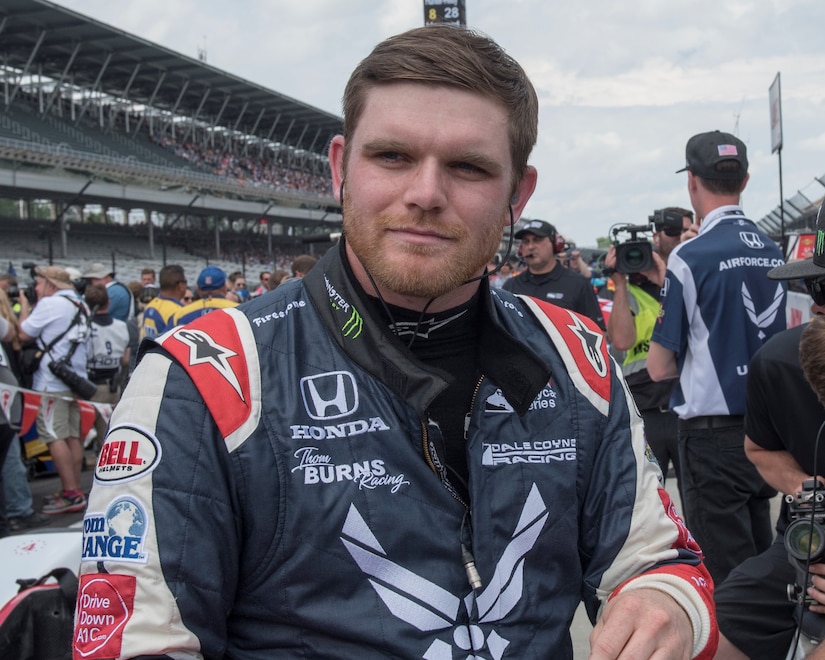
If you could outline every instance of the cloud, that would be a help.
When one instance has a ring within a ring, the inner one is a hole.
[[[475,0],[467,3],[468,20],[473,27],[493,37],[526,68],[540,95],[540,137],[531,161],[539,170],[539,184],[525,214],[550,220],[581,245],[592,245],[615,222],[642,222],[654,209],[667,205],[689,206],[684,176],[674,174],[684,159],[684,143],[694,133],[717,128],[736,133],[748,145],[752,176],[744,197],[745,211],[758,220],[779,204],[778,156],[770,148],[768,89],[777,73],[781,71],[784,138],[782,160],[785,196],[804,186],[811,196],[822,195],[811,181],[825,171],[825,135],[822,128],[825,106],[825,56],[820,27],[825,23],[825,3],[820,0],[643,0],[564,3],[541,0]],[[329,112],[340,113],[340,97],[351,70],[381,39],[423,23],[423,4],[417,1],[376,3],[365,0],[249,0],[232,4],[210,0],[148,0],[126,4],[104,0],[57,0],[65,6],[192,57],[205,42],[209,64]]]

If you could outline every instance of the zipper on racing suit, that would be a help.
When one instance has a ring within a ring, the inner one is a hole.
[[[478,572],[476,568],[473,556],[467,546],[472,546],[472,516],[471,507],[457,491],[448,478],[446,466],[442,461],[431,440],[431,434],[441,436],[441,430],[435,422],[421,420],[422,432],[423,452],[428,465],[440,479],[443,485],[448,491],[465,508],[465,514],[462,521],[459,540],[462,560],[470,587],[475,591],[483,586]],[[466,446],[470,421],[475,405],[478,393],[484,378],[480,375],[473,390],[469,411],[465,414],[463,438]],[[469,525],[464,525],[467,520],[471,521]],[[467,537],[467,543],[465,543],[465,533]]]

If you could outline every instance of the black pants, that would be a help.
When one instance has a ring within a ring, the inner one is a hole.
[[[795,569],[790,563],[783,536],[779,535],[767,551],[750,558],[733,570],[721,585],[717,585],[714,596],[720,632],[737,648],[753,660],[772,660],[784,658],[792,642],[797,626],[794,616],[795,604],[788,599],[787,587],[800,581]],[[808,612],[804,615],[820,625],[824,616]]]
[[[733,569],[746,559],[765,551],[772,544],[773,534],[770,512],[770,499],[777,493],[765,483],[744,452],[744,430],[740,422],[738,426],[697,428],[679,426],[679,448],[681,461],[683,505],[687,525],[705,554],[705,563],[716,585],[721,583]]]
[[[15,437],[15,432],[10,425],[6,424],[0,424],[0,468],[4,462],[9,448]],[[6,506],[2,473],[0,469],[0,537],[7,536],[9,531],[6,513]]]
[[[641,410],[645,425],[645,433],[647,441],[659,464],[665,480],[669,469],[668,465],[672,462],[677,482],[679,495],[683,498],[681,478],[681,465],[678,449],[678,435],[677,415],[671,411],[664,411],[657,409]]]

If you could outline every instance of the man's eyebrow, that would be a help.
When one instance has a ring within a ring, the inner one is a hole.
[[[375,153],[386,152],[405,152],[410,148],[402,142],[397,140],[387,139],[376,139],[363,144],[362,149],[363,152]]]

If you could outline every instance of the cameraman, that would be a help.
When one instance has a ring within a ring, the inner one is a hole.
[[[21,289],[19,298],[21,306],[19,337],[22,343],[36,341],[41,348],[51,346],[49,351],[45,352],[33,379],[33,390],[54,395],[54,405],[47,421],[44,415],[45,405],[40,408],[37,419],[37,429],[40,440],[47,444],[61,482],[62,491],[47,500],[43,508],[43,514],[83,511],[87,500],[80,488],[80,483],[83,449],[79,436],[80,420],[79,408],[69,387],[49,369],[49,364],[67,356],[77,342],[69,366],[78,376],[86,377],[86,348],[85,339],[87,309],[78,295],[66,270],[55,266],[33,268],[37,301],[30,301]],[[78,305],[82,308],[78,323]]]
[[[749,365],[745,422],[745,453],[767,483],[786,495],[801,492],[803,481],[825,474],[825,450],[820,450],[815,466],[817,436],[825,418],[825,409],[805,379],[800,362],[800,340],[808,324],[802,324],[775,335],[755,354]],[[732,570],[728,578],[716,587],[715,599],[721,635],[717,659],[782,658],[791,644],[796,628],[793,612],[795,605],[787,598],[787,586],[796,583],[796,575],[784,544],[784,532],[789,523],[788,506],[784,501],[776,524],[777,538],[765,552],[746,560]],[[812,297],[811,313],[816,317],[825,316],[825,298],[822,287],[825,282],[825,251],[820,241],[813,257],[774,268],[768,272],[768,277],[777,280],[803,279]],[[819,602],[825,604],[825,563],[811,564],[815,588],[807,593]],[[818,232],[825,232],[825,213],[820,209],[817,225]],[[811,606],[812,611],[825,613],[824,605]]]
[[[653,243],[657,250],[652,253],[654,268],[630,274],[616,271],[616,245],[610,247],[605,257],[605,265],[615,286],[612,309],[607,326],[608,338],[614,348],[625,352],[622,370],[637,406],[644,420],[647,441],[661,468],[665,481],[668,473],[668,466],[672,462],[677,481],[677,487],[681,489],[680,463],[678,453],[678,438],[677,417],[669,408],[669,401],[676,379],[653,382],[647,370],[647,358],[651,337],[658,317],[660,294],[666,271],[666,258],[692,223],[692,213],[684,209],[673,207],[656,212],[651,218],[654,230]]]

